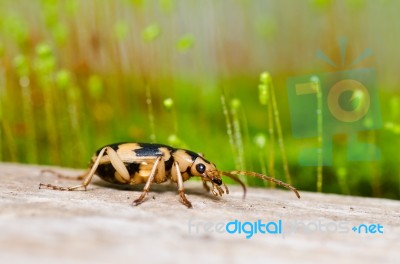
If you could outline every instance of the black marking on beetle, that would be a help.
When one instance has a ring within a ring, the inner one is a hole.
[[[113,167],[111,163],[107,163],[105,164],[99,164],[98,169],[97,167],[96,173],[99,177],[108,182],[113,183],[120,183],[116,180],[115,175],[116,169]]]
[[[208,164],[213,164],[207,160],[203,158],[204,162]],[[215,167],[215,166],[214,165],[214,167]]]
[[[139,143],[140,148],[133,150],[132,150],[138,157],[155,156],[164,156],[164,154],[160,149],[160,148],[164,148],[168,149],[169,152],[176,150],[171,147],[166,145],[159,144],[143,143]]]
[[[212,163],[207,160],[203,158],[205,157],[200,156],[199,154],[189,150],[184,150],[186,154],[188,154],[191,158],[193,162],[197,159],[196,158],[200,157],[205,163],[210,164]]]
[[[197,157],[198,157],[200,156],[196,153],[192,151],[188,150],[184,150],[186,154],[188,154],[191,158],[193,162],[194,162]]]
[[[120,145],[126,144],[126,142],[119,142],[121,143],[109,144],[111,145],[106,145],[102,147],[95,152],[96,154],[96,156],[98,156],[102,149],[106,147],[110,147],[114,150],[117,151],[119,149]]]
[[[189,173],[187,174],[192,175],[191,170],[191,166],[188,166],[186,170],[183,172]]]
[[[165,161],[165,169],[167,170],[171,170],[173,163],[174,163],[174,159],[172,155],[171,155],[169,159]]]
[[[134,162],[130,163],[125,163],[125,165],[130,175],[134,175],[137,171],[138,173],[140,169],[140,163],[137,163]]]

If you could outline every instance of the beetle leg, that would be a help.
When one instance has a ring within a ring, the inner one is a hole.
[[[229,190],[226,184],[223,184],[224,188],[225,188],[226,194],[229,194]]]
[[[215,189],[215,185],[213,184],[212,183],[211,192],[214,196],[217,196],[218,195]]]
[[[95,172],[99,164],[101,158],[106,150],[106,148],[103,148],[100,152],[95,162],[91,168],[89,172],[85,177],[82,183],[82,184],[74,186],[69,187],[65,187],[57,186],[50,184],[44,184],[40,183],[39,185],[39,189],[43,188],[42,187],[55,190],[59,190],[63,191],[65,190],[70,191],[78,189],[82,187],[86,190],[87,185],[89,184],[92,179]]]
[[[125,179],[127,173],[129,177],[129,173],[124,165],[124,169],[121,168],[121,163],[123,166],[123,163],[115,151],[110,147],[104,147],[99,153],[97,158],[93,165],[88,173],[81,175],[83,176],[77,176],[84,178],[82,184],[74,186],[68,187],[63,187],[50,184],[44,184],[40,183],[39,185],[39,189],[43,187],[45,188],[64,191],[65,190],[70,191],[75,190],[80,188],[84,188],[85,191],[87,189],[86,188],[91,181],[99,165],[101,159],[106,152],[109,155],[111,163],[118,173]]]
[[[221,195],[225,192],[224,191],[220,186],[214,184],[215,189],[219,192],[215,192],[216,194],[214,195],[219,196],[217,195],[221,196],[223,196]]]
[[[149,192],[150,188],[151,185],[154,180],[155,176],[159,167],[159,163],[162,158],[163,157],[158,157],[155,162],[153,166],[148,179],[145,185],[142,193],[138,199],[134,200],[133,205],[137,205],[136,206],[143,202],[144,199],[148,192]],[[164,173],[159,170],[158,171],[158,172],[159,173]]]
[[[115,169],[117,173],[115,173],[115,176],[119,182],[124,183],[125,183],[129,182],[130,178],[130,175],[125,165],[120,158],[115,150],[110,147],[106,147],[106,151],[112,165]]]
[[[44,169],[40,171],[40,176],[44,175],[45,173],[49,173],[54,175],[58,177],[58,178],[72,180],[83,180],[86,175],[88,174],[89,170],[82,174],[78,176],[67,176],[57,172],[51,169]]]
[[[207,190],[205,191],[210,192],[210,188],[205,180],[202,179],[203,185],[203,187]]]
[[[179,166],[178,162],[175,161],[173,167],[175,167],[176,171],[177,180],[178,190],[180,197],[180,202],[189,208],[192,208],[192,204],[191,203],[186,197],[186,196],[184,192],[183,180]]]

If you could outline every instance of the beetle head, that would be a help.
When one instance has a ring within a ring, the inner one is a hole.
[[[240,179],[237,175],[244,175],[251,176],[259,178],[263,180],[269,181],[289,189],[295,193],[298,198],[300,198],[300,194],[298,193],[297,189],[288,184],[276,179],[259,173],[247,171],[240,171],[242,170],[226,172],[222,171],[218,171],[215,165],[202,157],[203,156],[198,155],[195,159],[190,168],[190,173],[194,176],[198,176],[202,177],[202,183],[211,182],[212,186],[211,192],[215,195],[220,195],[221,197],[224,192],[220,186],[223,185],[225,188],[226,193],[228,193],[228,190],[226,186],[222,181],[222,175],[230,178],[238,183],[242,186],[244,192],[242,197],[245,198],[246,194],[246,187],[244,183]]]
[[[210,181],[214,184],[218,185],[218,186],[222,185],[222,180],[218,170],[217,170],[215,165],[202,157],[203,156],[198,156],[193,163],[191,167],[191,174],[194,176],[201,176],[203,181]]]

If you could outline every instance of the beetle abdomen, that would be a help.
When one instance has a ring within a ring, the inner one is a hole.
[[[96,173],[99,177],[105,181],[112,183],[116,183],[121,184],[121,182],[119,182],[115,176],[116,171],[114,167],[113,167],[111,163],[102,163],[104,164],[99,164],[98,169],[97,167]],[[125,165],[132,179],[139,172],[140,168],[140,164],[136,163],[126,163]]]

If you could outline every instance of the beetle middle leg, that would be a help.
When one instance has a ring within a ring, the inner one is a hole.
[[[172,167],[172,170],[176,169],[175,170],[175,172],[172,171],[172,173],[176,173],[176,177],[177,181],[179,196],[180,194],[180,199],[181,203],[188,207],[188,208],[192,208],[192,204],[191,203],[187,198],[184,191],[183,180],[182,176],[178,162],[175,161]]]
[[[46,184],[40,183],[38,188],[45,188],[64,191],[65,190],[70,191],[75,190],[83,187],[85,191],[86,188],[91,181],[99,165],[101,159],[106,153],[109,157],[112,165],[118,173],[119,181],[123,182],[124,181],[128,182],[130,178],[129,172],[120,158],[116,152],[110,147],[104,147],[99,153],[96,160],[92,166],[89,172],[85,175],[83,175],[84,180],[83,180],[82,184],[74,186],[66,187],[58,186],[50,184]]]
[[[157,158],[153,166],[149,176],[145,185],[142,193],[138,199],[134,200],[133,205],[138,205],[142,203],[145,197],[149,191],[150,189],[151,184],[152,184],[157,173],[160,174],[160,173],[164,173],[165,175],[165,167],[163,162],[160,162],[162,158],[161,156]]]

